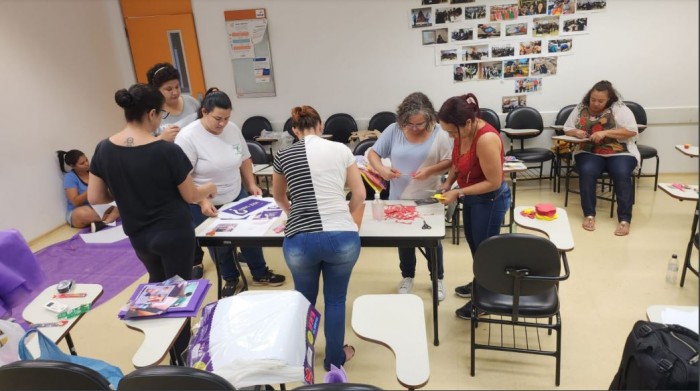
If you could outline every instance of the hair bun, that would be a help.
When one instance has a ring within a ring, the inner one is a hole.
[[[118,105],[123,108],[125,108],[133,106],[135,102],[133,97],[131,93],[125,89],[119,89],[115,94],[115,100]]]

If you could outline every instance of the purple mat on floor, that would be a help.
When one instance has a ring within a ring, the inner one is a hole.
[[[136,255],[128,239],[108,244],[87,244],[78,235],[89,231],[85,229],[68,240],[51,245],[34,254],[46,278],[45,282],[12,309],[12,316],[26,329],[27,325],[22,318],[22,312],[35,296],[49,286],[55,284],[64,279],[72,279],[79,283],[93,283],[103,285],[103,294],[92,307],[95,307],[107,301],[125,289],[146,273],[145,268]]]

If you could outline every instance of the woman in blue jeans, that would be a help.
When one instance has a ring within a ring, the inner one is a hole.
[[[441,202],[449,205],[459,197],[463,205],[463,219],[465,236],[473,257],[480,243],[487,238],[500,234],[500,228],[511,201],[510,189],[505,182],[503,170],[504,148],[499,132],[480,117],[480,110],[477,98],[470,93],[465,95],[453,97],[444,102],[438,113],[438,118],[441,126],[454,140],[452,155],[452,167],[441,189],[445,197]],[[464,319],[469,319],[472,310],[471,301],[456,311],[457,316]],[[471,297],[472,283],[455,288],[456,295],[463,297]],[[451,189],[456,180],[458,188]]]
[[[346,297],[351,273],[360,253],[360,240],[358,232],[364,208],[365,190],[355,159],[350,150],[343,144],[322,139],[322,126],[319,114],[310,105],[292,108],[292,130],[299,141],[276,153],[273,165],[273,195],[275,200],[288,216],[283,247],[284,257],[294,279],[295,289],[302,293],[311,304],[315,305],[319,289],[319,278],[323,274],[324,285],[324,333],[326,341],[324,368],[329,371],[331,364],[338,367],[354,357],[354,347],[344,344]],[[352,193],[351,201],[346,201],[345,188],[346,184]]]

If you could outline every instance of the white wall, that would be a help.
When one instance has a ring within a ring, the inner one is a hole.
[[[424,91],[437,107],[448,97],[470,91],[476,93],[484,107],[499,108],[501,95],[510,95],[512,83],[494,81],[452,84],[452,67],[435,67],[433,48],[420,46],[420,31],[408,29],[408,8],[419,6],[420,0],[192,0],[206,83],[228,92],[234,100],[233,120],[240,125],[249,115],[266,115],[280,131],[291,107],[301,104],[314,105],[324,118],[335,112],[349,112],[363,127],[374,112],[394,109],[409,92]],[[4,184],[0,206],[0,229],[17,228],[30,240],[64,223],[65,206],[55,150],[77,148],[91,156],[97,142],[123,127],[122,113],[113,100],[114,92],[135,82],[118,0],[0,0],[0,81],[5,90],[0,99],[4,119],[0,124],[4,153],[0,154],[0,181]],[[528,103],[542,112],[548,125],[561,105],[577,102],[594,82],[604,78],[612,81],[627,99],[640,102],[647,108],[651,126],[640,138],[643,143],[654,145],[661,151],[663,172],[697,172],[697,162],[672,151],[674,143],[698,143],[698,2],[694,0],[635,1],[610,0],[607,12],[588,14],[591,34],[574,37],[575,54],[559,59],[559,76],[545,78],[543,94],[528,96]],[[237,99],[227,44],[223,10],[266,7],[278,96],[270,98]],[[542,143],[549,145],[549,138],[543,136]]]
[[[113,98],[115,91],[135,82],[118,2],[113,0],[1,0],[0,5],[0,75],[3,92],[0,96],[3,117],[0,126],[3,147],[0,156],[0,181],[3,185],[0,206],[0,229],[17,228],[28,241],[64,223],[65,198],[62,186],[62,177],[55,152],[59,150],[79,149],[91,156],[98,141],[117,131],[123,124],[123,115]]]

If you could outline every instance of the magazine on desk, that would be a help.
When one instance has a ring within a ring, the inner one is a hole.
[[[225,206],[221,208],[217,217],[206,229],[204,233],[207,236],[249,236],[262,235],[269,230],[274,222],[285,218],[285,214],[276,204],[272,198],[255,197],[251,196]]]
[[[183,280],[178,275],[168,280],[158,283],[146,283],[138,285],[128,302],[119,312],[118,317],[122,319],[128,319],[148,317],[184,317],[195,316],[211,284],[208,279],[190,280]]]

